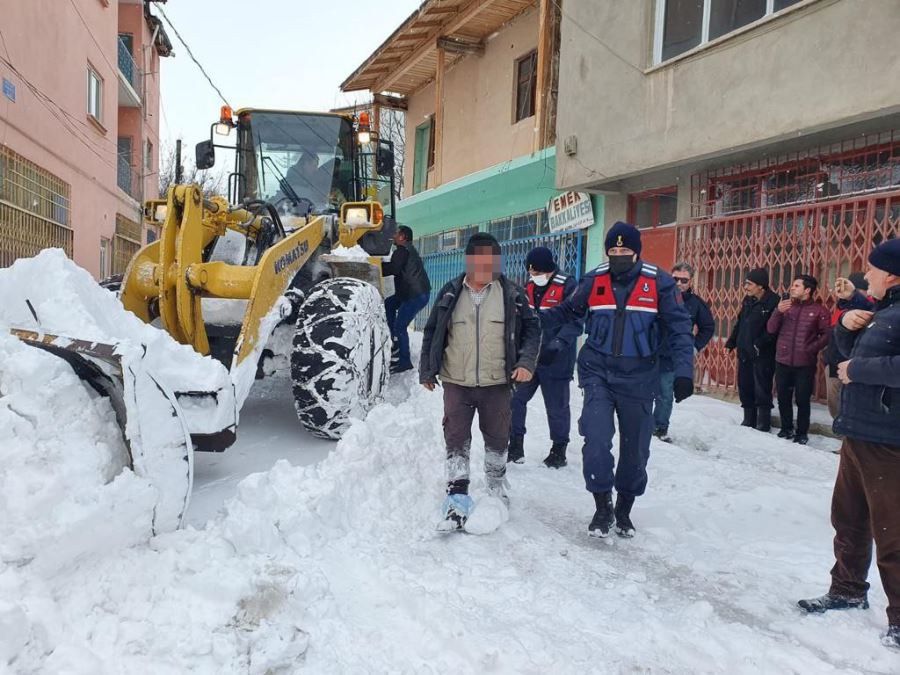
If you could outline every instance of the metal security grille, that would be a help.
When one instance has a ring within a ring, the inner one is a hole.
[[[579,278],[583,275],[585,237],[583,229],[520,238],[500,242],[503,262],[503,274],[520,284],[524,284],[527,276],[524,261],[529,251],[538,246],[545,246],[552,251],[562,272]],[[423,255],[422,258],[432,286],[432,292],[428,307],[417,315],[415,324],[416,330],[421,330],[426,322],[436,295],[447,282],[465,271],[464,247],[452,250]]]
[[[727,391],[736,389],[736,365],[734,355],[725,351],[724,345],[736,319],[744,296],[742,285],[747,272],[756,266],[769,269],[772,289],[776,292],[783,292],[797,274],[809,273],[820,281],[819,297],[831,309],[835,302],[830,292],[836,277],[865,269],[865,262],[872,247],[885,240],[900,237],[900,190],[851,198],[736,214],[686,223],[677,225],[677,258],[692,263],[698,271],[695,286],[697,293],[709,302],[716,322],[716,337],[698,359],[696,378],[705,386]],[[816,397],[824,398],[824,374],[820,367]]]
[[[17,258],[33,256],[44,248],[55,247],[62,248],[71,258],[73,243],[73,232],[70,226],[70,186],[61,179],[4,146],[0,146],[0,266],[10,266]]]
[[[124,274],[128,264],[141,247],[141,228],[140,224],[127,218],[120,214],[116,214],[116,230],[113,244],[112,275]]]

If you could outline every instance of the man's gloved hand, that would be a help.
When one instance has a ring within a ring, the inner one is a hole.
[[[562,344],[558,339],[554,339],[542,347],[538,360],[538,365],[545,366],[551,364],[562,349]]]
[[[675,401],[679,403],[693,395],[694,391],[694,384],[692,378],[682,377],[675,377],[673,388]]]

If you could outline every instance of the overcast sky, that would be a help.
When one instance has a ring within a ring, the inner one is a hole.
[[[233,108],[262,107],[305,110],[326,110],[365,98],[364,92],[346,95],[339,92],[339,86],[420,4],[422,0],[236,0],[170,0],[161,7]],[[161,59],[161,131],[163,146],[181,136],[190,155],[194,144],[209,137],[209,125],[217,119],[221,101],[168,26],[164,24],[174,47],[175,57]]]

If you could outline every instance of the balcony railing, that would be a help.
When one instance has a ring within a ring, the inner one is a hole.
[[[133,169],[127,156],[123,155],[119,155],[118,159],[117,174],[117,185],[127,194],[136,200],[140,201],[140,189],[139,191],[140,178],[139,173]]]
[[[118,67],[120,72],[131,86],[136,94],[140,97],[141,87],[141,73],[126,44],[121,38],[118,38]]]

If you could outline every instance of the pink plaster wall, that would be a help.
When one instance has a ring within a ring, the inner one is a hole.
[[[0,142],[69,183],[71,187],[70,227],[74,230],[73,258],[96,276],[100,276],[100,239],[113,237],[117,212],[139,221],[140,205],[117,187],[116,166],[119,126],[117,44],[121,9],[126,15],[142,11],[142,4],[100,0],[75,0],[75,5],[57,0],[0,0],[0,25],[6,48],[4,55],[22,74],[18,75],[0,61],[0,75],[16,85],[16,102],[0,97]],[[87,70],[89,63],[104,80],[101,125],[95,124],[87,115]],[[147,79],[148,86],[157,89],[147,99],[154,106],[152,122],[134,122],[139,133],[148,133],[158,146],[158,78]],[[40,93],[32,92],[29,83]]]

